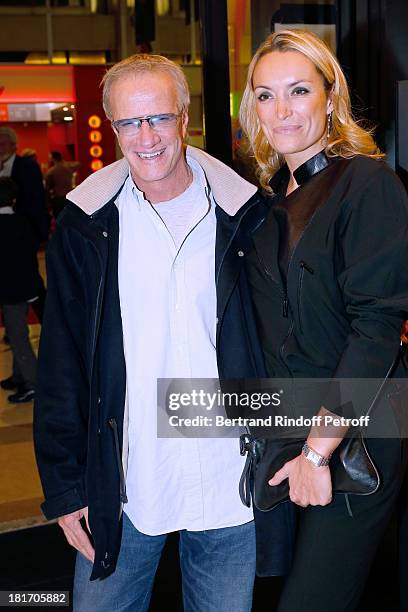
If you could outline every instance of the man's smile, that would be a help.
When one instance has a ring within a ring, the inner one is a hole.
[[[144,152],[136,152],[137,156],[142,159],[145,160],[153,159],[159,157],[165,151],[164,147],[162,150],[150,153]]]

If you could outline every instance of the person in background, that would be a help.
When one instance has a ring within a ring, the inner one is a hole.
[[[399,357],[401,327],[408,314],[408,199],[404,187],[385,162],[370,133],[353,120],[347,83],[338,61],[325,43],[310,31],[283,30],[270,35],[258,49],[250,65],[240,113],[241,122],[259,166],[260,183],[271,196],[264,220],[250,235],[252,249],[247,255],[245,271],[269,378],[292,378],[294,388],[303,388],[296,396],[296,415],[308,409],[305,389],[313,393],[312,414],[348,416],[347,406],[337,406],[328,393],[322,394],[313,379],[378,379],[377,389]],[[272,488],[287,480],[291,499],[299,508],[299,524],[292,569],[286,581],[278,612],[349,612],[356,611],[374,555],[396,504],[405,469],[400,436],[388,394],[383,394],[371,415],[366,444],[382,479],[377,492],[366,496],[334,494],[329,464],[348,427],[331,434],[321,426],[311,428],[301,452],[270,476],[269,484]],[[397,378],[406,376],[401,359],[391,374]],[[383,427],[373,438],[372,428],[379,419]],[[243,218],[242,232],[248,222]]]
[[[31,159],[37,163],[38,163],[38,159],[36,150],[31,148],[24,148],[21,153],[21,157],[23,157]]]
[[[17,198],[15,208],[16,213],[23,215],[27,218],[31,225],[38,252],[41,243],[47,241],[50,224],[50,217],[47,210],[45,193],[41,171],[38,163],[28,157],[23,157],[17,154],[17,136],[15,131],[7,126],[0,126],[0,177],[11,177],[15,182],[18,188]],[[40,322],[42,321],[46,291],[44,283],[37,266],[38,288],[38,298],[33,304],[33,308]]]
[[[74,173],[78,165],[79,164],[69,164],[65,162],[60,152],[54,151],[50,153],[52,164],[53,164],[46,174],[45,180],[46,190],[52,209],[54,217],[57,218],[66,205],[67,201],[66,196],[68,192],[72,190]]]
[[[35,392],[36,364],[36,358],[30,342],[27,321],[28,306],[30,302],[34,302],[38,295],[36,247],[36,241],[31,227],[26,217],[15,213],[14,209],[17,197],[17,187],[13,180],[9,178],[1,177],[0,182],[0,260],[2,264],[0,268],[0,302],[2,309],[5,329],[13,355],[13,367],[11,376],[0,383],[1,387],[6,390],[16,390],[8,398],[9,403],[21,403],[33,400]]]

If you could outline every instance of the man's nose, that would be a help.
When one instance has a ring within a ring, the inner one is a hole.
[[[160,137],[157,131],[154,130],[147,121],[143,121],[138,131],[137,136],[139,142],[145,146],[151,147],[160,142]]]
[[[283,97],[278,97],[276,103],[276,113],[279,120],[283,120],[287,118],[291,115],[292,111],[291,109],[290,102],[285,96],[281,96]]]

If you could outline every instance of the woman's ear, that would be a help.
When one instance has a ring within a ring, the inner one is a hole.
[[[327,114],[331,113],[334,109],[333,100],[332,101],[333,96],[333,92],[332,87],[328,93],[327,102]]]

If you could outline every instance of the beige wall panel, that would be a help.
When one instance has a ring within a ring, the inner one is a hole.
[[[45,16],[33,15],[23,15],[19,16],[13,15],[4,15],[2,14],[0,18],[1,22],[0,51],[21,51],[25,50],[34,51],[46,51],[47,45]]]
[[[157,52],[166,55],[186,55],[191,53],[191,33],[190,26],[185,24],[185,18],[165,17],[156,18],[156,46]],[[201,48],[200,33],[198,23],[195,24],[196,30],[197,49],[200,53]]]
[[[182,67],[189,85],[190,92],[191,96],[197,95],[201,96],[202,92],[202,66],[200,65],[192,66],[194,65],[182,65]]]
[[[102,51],[115,49],[116,45],[115,24],[114,16],[104,15],[69,16],[63,15],[53,17],[53,26],[54,46],[55,50],[72,50],[83,51],[100,50]]]
[[[113,50],[116,46],[115,17],[108,15],[56,15],[52,17],[53,39],[53,50],[64,51],[74,50],[79,51]],[[44,15],[5,15],[1,14],[1,23],[0,51],[19,51],[26,50],[30,52],[47,51],[46,23]]]

